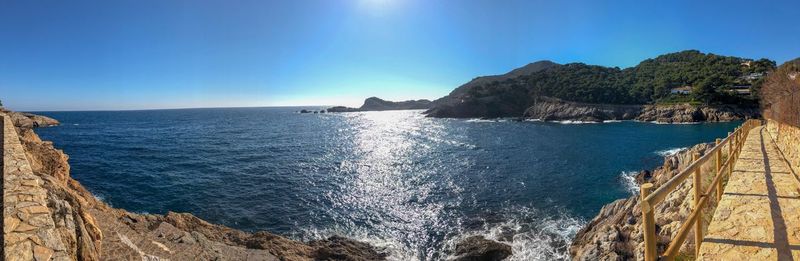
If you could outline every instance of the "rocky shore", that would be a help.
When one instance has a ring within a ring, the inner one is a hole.
[[[58,121],[42,116],[0,110],[3,117],[4,183],[4,248],[5,260],[225,260],[386,260],[387,254],[369,244],[342,237],[334,236],[324,240],[300,242],[267,232],[250,233],[207,222],[188,213],[169,213],[165,215],[139,214],[111,207],[94,196],[77,181],[71,178],[67,155],[55,148],[51,142],[41,140],[32,128],[58,125]]]
[[[631,105],[595,104],[571,102],[549,97],[540,97],[532,105],[527,107],[521,104],[504,104],[497,100],[487,99],[476,101],[469,101],[459,104],[437,106],[425,112],[429,117],[450,118],[521,117],[527,119],[536,119],[546,121],[575,121],[600,122],[614,120],[633,120],[663,123],[721,122],[742,120],[760,117],[760,112],[758,108],[741,107],[733,105],[717,105],[719,106],[682,104],[666,105]]]
[[[745,108],[732,105],[724,105],[716,106],[683,104],[667,105],[624,105],[592,104],[569,102],[551,98],[540,98],[534,105],[525,110],[523,118],[538,119],[546,121],[557,121],[568,120],[598,122],[613,120],[634,120],[650,122],[669,123],[714,122],[722,122],[742,120],[760,117],[759,108]]]
[[[249,260],[279,260],[294,261],[317,260],[345,260],[360,261],[393,259],[384,250],[363,242],[339,236],[333,236],[323,240],[301,242],[264,231],[251,233],[207,222],[188,213],[140,214],[112,207],[100,200],[70,176],[69,157],[50,142],[41,140],[33,128],[59,125],[57,120],[33,114],[14,112],[0,109],[3,125],[4,252],[5,260]],[[480,237],[470,237],[458,243],[454,253],[448,260],[458,261],[479,260],[501,260],[513,254],[509,245]]]
[[[569,250],[573,260],[643,260],[643,250],[642,221],[639,195],[618,200],[604,206],[596,217],[577,233]],[[693,200],[692,185],[692,179],[687,179],[661,203],[655,206],[657,247],[663,250],[686,218],[690,213]],[[639,185],[648,182],[653,183],[655,187],[659,187],[677,174],[692,162],[692,153],[697,152],[704,156],[706,151],[713,148],[713,144],[699,144],[673,155],[665,157],[663,165],[652,171],[642,171],[637,175],[636,180]],[[683,250],[694,249],[693,236],[689,235],[683,246]],[[713,197],[710,206],[717,205]],[[710,180],[703,183],[709,184]]]

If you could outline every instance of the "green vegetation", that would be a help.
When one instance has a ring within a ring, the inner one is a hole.
[[[500,82],[496,81],[471,88],[467,93],[472,98],[512,98],[524,103],[527,99],[546,96],[572,101],[591,103],[626,104],[674,103],[685,102],[700,104],[729,104],[756,105],[762,76],[775,68],[775,62],[766,59],[754,60],[736,57],[706,54],[693,50],[663,55],[643,61],[634,67],[624,69],[574,63],[551,67],[525,75]],[[755,86],[750,88],[751,94],[737,94],[731,89],[735,86],[750,86]],[[683,86],[692,86],[692,91],[687,94],[673,94],[671,89]]]

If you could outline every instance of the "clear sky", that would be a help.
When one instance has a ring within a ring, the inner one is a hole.
[[[561,63],[574,62],[624,67],[634,66],[640,61],[660,54],[688,49],[752,58],[770,58],[780,63],[800,56],[800,10],[796,1],[586,1],[414,0],[158,1],[122,1],[0,0],[0,100],[9,108],[19,110],[100,110],[165,108],[309,105],[360,105],[364,98],[374,96],[395,100],[440,97],[476,76],[502,73],[531,62],[546,59]]]

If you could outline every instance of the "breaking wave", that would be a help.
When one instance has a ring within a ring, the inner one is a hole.
[[[688,148],[689,147],[682,147],[678,148],[673,148],[662,150],[656,151],[655,153],[663,157],[671,156],[676,154]]]
[[[493,240],[507,244],[512,246],[513,255],[507,259],[512,261],[545,260],[570,260],[568,249],[574,236],[585,224],[584,220],[562,213],[553,216],[544,214],[534,209],[522,208],[505,214],[510,216],[504,222],[492,224],[486,224],[483,228],[472,231],[466,231],[446,242],[446,251],[452,253],[457,243],[466,238],[478,235]],[[453,257],[448,255],[448,259]]]
[[[639,185],[636,180],[636,175],[639,173],[636,171],[623,171],[620,176],[620,180],[622,184],[626,189],[628,191],[633,195],[638,195],[639,193]]]

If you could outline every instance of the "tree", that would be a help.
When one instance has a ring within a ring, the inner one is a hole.
[[[761,104],[765,117],[771,119],[784,123],[800,127],[800,58],[786,62],[771,73],[765,80],[761,88]]]
[[[711,75],[713,76],[704,79],[694,86],[692,94],[693,98],[698,101],[702,101],[703,103],[708,104],[712,102],[718,95],[717,88],[723,86],[725,82],[721,76],[717,75]]]

